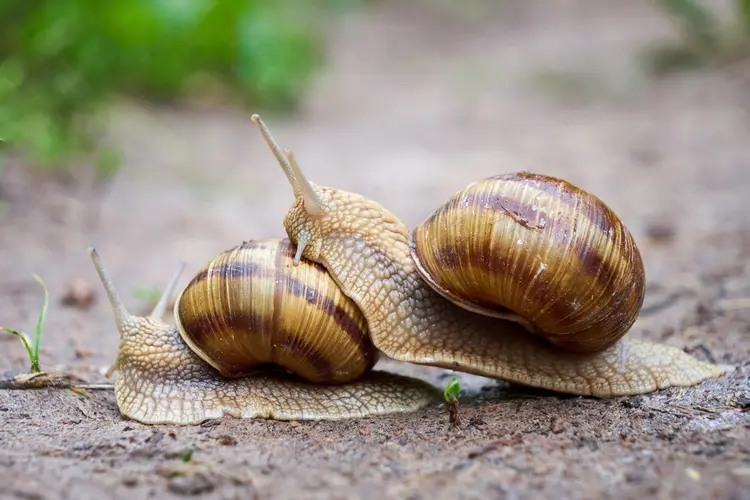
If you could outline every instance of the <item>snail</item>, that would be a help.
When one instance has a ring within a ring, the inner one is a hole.
[[[405,225],[382,205],[361,195],[308,182],[290,150],[282,150],[259,115],[252,116],[293,188],[294,201],[282,221],[288,237],[296,246],[294,264],[306,259],[323,265],[344,295],[353,300],[365,317],[374,346],[384,354],[399,361],[441,367],[563,393],[603,397],[634,395],[675,386],[690,386],[725,373],[723,368],[695,359],[678,348],[625,337],[643,304],[645,276],[639,250],[622,221],[597,197],[561,179],[527,173],[501,175],[470,184],[447,201],[410,233]]]
[[[281,420],[336,419],[413,411],[437,399],[437,389],[423,381],[372,369],[379,355],[368,335],[365,318],[351,300],[344,296],[321,265],[302,259],[293,264],[294,248],[287,239],[249,240],[213,258],[191,280],[175,301],[173,326],[161,319],[185,265],[180,263],[149,317],[139,317],[127,312],[97,252],[92,246],[88,250],[108,297],[120,335],[118,355],[107,375],[120,371],[115,384],[115,401],[122,415],[145,424],[194,424],[228,415],[239,418],[272,418]]]

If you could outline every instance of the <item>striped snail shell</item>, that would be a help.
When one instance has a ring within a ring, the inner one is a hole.
[[[373,367],[377,359],[377,352],[369,337],[365,318],[353,302],[343,294],[322,265],[304,260],[293,266],[295,249],[288,240],[272,239],[246,242],[215,257],[198,272],[178,297],[174,310],[176,324],[185,343],[202,359],[226,377],[239,377],[253,372],[263,365],[277,365],[312,383],[325,384],[340,384],[357,380]]]
[[[548,176],[522,172],[492,177],[472,183],[452,196],[410,234],[410,250],[420,275],[434,290],[465,309],[517,321],[564,350],[575,352],[595,352],[613,344],[625,335],[635,321],[642,306],[645,293],[645,273],[641,256],[632,236],[619,218],[599,198],[566,181]]]

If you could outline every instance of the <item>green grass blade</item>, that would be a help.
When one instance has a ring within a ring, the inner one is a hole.
[[[35,331],[33,351],[32,364],[32,372],[39,372],[39,346],[43,328],[43,326],[47,313],[49,301],[49,294],[46,286],[42,280],[38,275],[34,274],[33,276],[36,281],[40,283],[44,291],[44,300],[37,322]]]
[[[4,327],[0,327],[0,329],[7,332],[20,338],[28,353],[32,368],[32,371],[34,371],[35,366],[38,373],[38,361],[35,365],[34,357],[31,346],[30,346],[26,336],[19,332],[15,330],[8,328]]]

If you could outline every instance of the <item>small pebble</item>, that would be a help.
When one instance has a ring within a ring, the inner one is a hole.
[[[74,352],[76,358],[78,359],[82,359],[91,357],[93,355],[92,351],[85,346],[83,345],[76,345]]]
[[[80,309],[88,309],[93,305],[95,298],[95,294],[87,282],[81,279],[75,279],[67,284],[61,299],[61,303],[66,306],[74,307]]]
[[[687,468],[685,471],[686,475],[692,480],[696,482],[699,482],[701,478],[700,473],[696,470],[691,468]]]
[[[675,228],[673,222],[663,221],[650,221],[646,227],[646,234],[648,238],[655,242],[665,243],[673,239],[675,235]]]
[[[133,487],[137,485],[138,484],[138,480],[137,476],[130,476],[122,479],[122,484],[127,487]]]
[[[168,489],[174,493],[184,495],[197,495],[211,491],[215,488],[215,484],[202,474],[197,474],[189,476],[180,476],[171,478],[168,484]]]
[[[220,444],[226,446],[235,446],[237,443],[236,438],[235,440],[232,436],[226,435],[222,435],[217,438]]]
[[[146,439],[146,442],[151,442],[152,440],[155,444],[160,442],[163,438],[164,437],[164,433],[160,431],[157,431]]]

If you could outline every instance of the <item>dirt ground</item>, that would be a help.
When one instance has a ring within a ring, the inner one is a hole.
[[[525,170],[562,176],[599,195],[621,216],[638,241],[647,267],[648,291],[643,312],[630,335],[676,346],[730,368],[729,375],[691,388],[609,400],[563,397],[460,374],[462,431],[451,431],[444,406],[436,405],[413,414],[331,423],[221,420],[194,427],[146,426],[121,418],[110,391],[91,391],[88,399],[67,390],[0,391],[0,496],[4,498],[167,498],[201,494],[209,498],[750,498],[750,75],[750,64],[699,70],[656,79],[640,71],[639,55],[650,46],[677,38],[673,24],[645,0],[626,2],[583,0],[478,3],[469,10],[424,0],[403,7],[399,2],[376,2],[332,26],[329,60],[295,118],[263,115],[280,141],[291,148],[312,181],[366,194],[387,206],[411,227],[422,220],[443,200],[469,182],[498,173]],[[0,223],[0,324],[32,331],[42,294],[31,274],[38,273],[48,285],[52,300],[43,341],[42,367],[68,370],[92,382],[105,382],[101,369],[113,361],[118,343],[113,321],[85,248],[94,243],[130,308],[141,313],[149,306],[130,292],[137,286],[163,287],[178,259],[189,263],[183,282],[212,256],[246,239],[284,236],[281,220],[292,199],[290,188],[246,114],[216,110],[155,110],[131,104],[120,106],[107,133],[125,149],[125,166],[106,192],[94,192],[83,182],[61,183],[11,164],[0,181],[6,212]],[[0,337],[0,371],[19,372],[28,368],[21,344],[9,335]],[[97,293],[90,309],[63,306],[59,301],[73,281],[80,279]],[[380,368],[420,376],[444,387],[452,373],[434,368],[406,366],[386,361]]]

